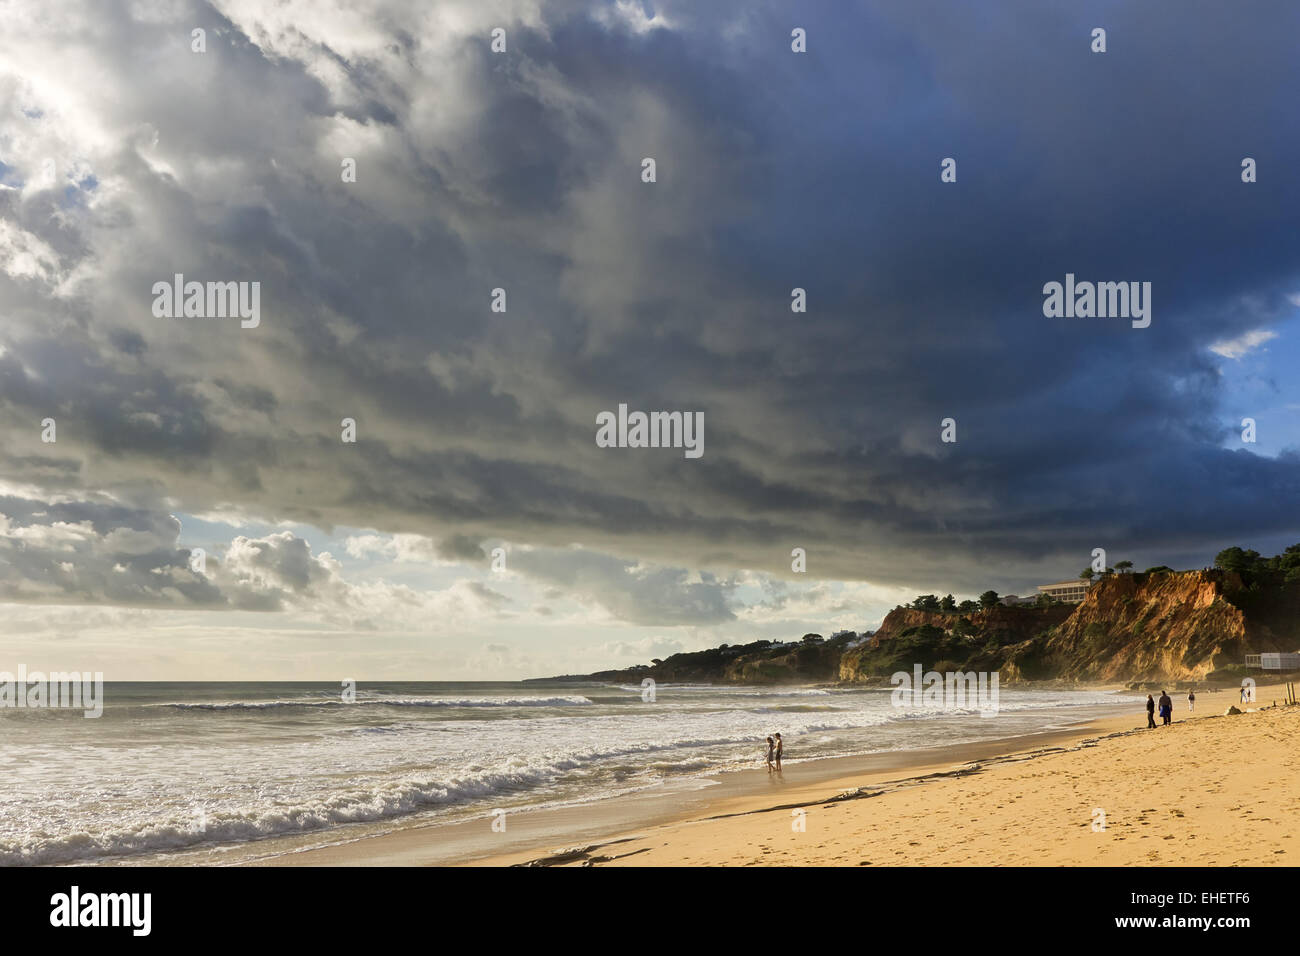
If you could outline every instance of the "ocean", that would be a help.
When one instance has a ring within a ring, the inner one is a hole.
[[[782,732],[787,763],[988,740],[1072,726],[1101,713],[1141,709],[1138,697],[1110,692],[1002,689],[998,715],[892,707],[889,689],[659,685],[653,702],[643,701],[640,686],[581,682],[509,683],[359,683],[354,702],[344,702],[339,685],[319,683],[106,683],[102,717],[87,720],[80,710],[0,709],[0,865],[80,863],[224,863],[344,841],[408,826],[459,822],[492,814],[589,803],[654,788],[707,786],[709,776],[764,767],[765,737]]]

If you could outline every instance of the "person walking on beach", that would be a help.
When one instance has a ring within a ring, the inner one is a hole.
[[[1157,727],[1154,720],[1155,703],[1154,698],[1149,693],[1146,705],[1148,720],[1148,729]]]
[[[770,774],[773,770],[773,764],[775,753],[775,743],[773,737],[769,736],[767,738],[768,749],[766,757],[767,769]]]
[[[783,750],[783,743],[781,734],[779,732],[775,734],[776,749],[775,750],[775,767],[777,772],[781,772],[781,765]]]
[[[1163,725],[1170,725],[1172,710],[1172,700],[1165,691],[1162,690],[1162,695],[1159,701],[1160,712]]]
[[[1189,712],[1194,712],[1195,700],[1196,700],[1194,690],[1189,691],[1188,699],[1189,707]]]

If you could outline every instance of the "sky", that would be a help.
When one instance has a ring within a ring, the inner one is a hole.
[[[1200,568],[1230,544],[1271,554],[1300,539],[1300,228],[1300,125],[1294,118],[1300,7],[1266,0],[1079,2],[616,2],[136,0],[0,1],[0,607],[0,670],[102,670],[106,679],[500,680],[623,667],[685,649],[868,628],[918,593],[1017,592],[1078,575],[1100,546],[1111,562]],[[1148,328],[1121,317],[1046,317],[1044,284],[1076,280],[1152,283]],[[601,447],[597,416],[619,408],[703,415],[704,449]],[[184,281],[259,283],[258,319],[160,315],[155,285]]]

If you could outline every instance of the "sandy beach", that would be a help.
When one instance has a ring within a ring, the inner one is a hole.
[[[1034,750],[893,781],[843,781],[855,798],[826,802],[834,793],[795,795],[806,814],[804,833],[793,830],[792,808],[733,808],[737,816],[684,822],[597,847],[575,857],[569,865],[800,865],[1288,865],[1300,858],[1300,795],[1292,776],[1300,751],[1300,708],[1277,708],[1221,717],[1236,692],[1198,694],[1198,712],[1190,716],[1179,699],[1172,726],[1149,730],[1128,717],[1108,721],[1098,737],[1084,739],[1062,751]],[[1282,696],[1276,687],[1260,688],[1258,708]],[[1097,809],[1105,813],[1105,830],[1094,830]],[[496,859],[487,863],[516,863],[522,860]]]
[[[543,830],[528,845],[479,859],[447,860],[456,835],[450,827],[426,827],[265,859],[268,865],[432,865],[453,862],[492,866],[609,865],[630,866],[871,865],[1285,865],[1297,862],[1300,797],[1289,776],[1300,755],[1300,708],[1270,707],[1285,696],[1281,686],[1262,686],[1244,714],[1223,717],[1226,707],[1239,703],[1236,689],[1198,692],[1196,713],[1188,713],[1185,692],[1174,693],[1174,724],[1148,731],[1143,713],[1103,718],[1068,731],[890,757],[874,769],[837,772],[849,762],[823,761],[789,765],[779,779],[758,771],[748,779],[764,784],[725,792],[683,795],[677,810],[634,821],[636,804],[612,800],[625,812],[604,817],[594,808],[574,808],[568,813],[589,815],[596,835],[579,844],[545,843]],[[526,833],[526,814],[510,825]]]

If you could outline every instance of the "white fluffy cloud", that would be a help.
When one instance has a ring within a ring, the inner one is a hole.
[[[1278,337],[1278,333],[1271,330],[1261,329],[1246,332],[1234,338],[1219,341],[1211,344],[1208,349],[1216,354],[1229,359],[1239,359]]]

